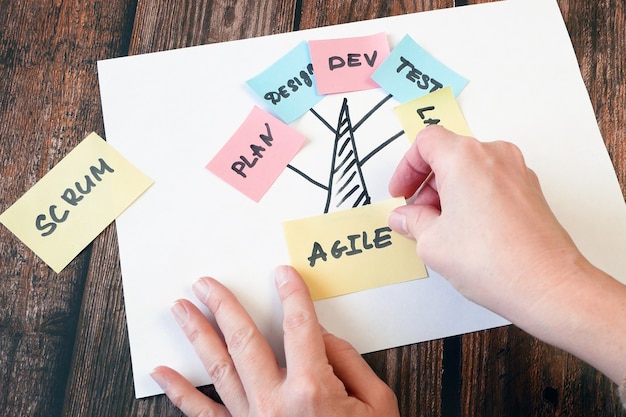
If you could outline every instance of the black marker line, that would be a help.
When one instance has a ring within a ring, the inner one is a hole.
[[[388,145],[404,134],[404,131],[400,131],[384,142],[372,151],[364,158],[360,160],[360,165],[363,166],[369,159]]]
[[[393,96],[389,94],[372,108],[367,114],[353,126],[353,131],[356,131],[367,119],[385,103]]]
[[[287,167],[297,174],[304,178],[306,180],[322,189],[326,191],[328,191],[328,187],[318,182],[303,172],[296,168],[290,164],[288,164]]]

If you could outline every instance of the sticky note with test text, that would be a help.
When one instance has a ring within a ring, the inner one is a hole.
[[[406,203],[403,198],[396,198],[364,206],[302,219],[286,221],[283,225],[291,263],[298,271],[306,282],[314,300],[322,299],[426,277],[428,276],[425,266],[416,254],[415,241],[393,232],[388,226],[387,218],[393,209]]]
[[[246,82],[261,99],[267,109],[286,123],[291,123],[300,117],[324,97],[317,94],[312,64],[307,43],[303,41],[264,71]]]
[[[277,118],[255,106],[245,120],[228,141],[206,166],[207,169],[256,202],[260,200],[304,144],[306,140],[304,136]]]
[[[372,77],[384,90],[393,95],[396,100],[403,103],[430,93],[447,86],[451,87],[454,94],[457,97],[468,82],[465,78],[442,63],[415,42],[410,36],[406,35],[374,73]]]
[[[137,169],[111,146],[95,133],[91,133],[51,170],[0,216],[0,221],[19,238],[57,273],[61,270],[134,201],[152,185],[153,181]]]
[[[371,77],[373,73],[389,55],[389,44],[385,33],[379,33],[374,35],[359,37],[319,40],[309,40],[309,46],[311,57],[315,71],[315,77],[319,94],[329,94],[365,90],[380,87]]]
[[[420,131],[432,124],[438,124],[460,135],[469,136],[473,136],[450,87],[446,87],[398,106],[393,109],[398,117],[408,139],[413,142]]]

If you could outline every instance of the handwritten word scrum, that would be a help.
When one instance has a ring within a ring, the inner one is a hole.
[[[55,204],[50,205],[48,211],[51,222],[45,214],[40,214],[36,217],[35,224],[37,230],[42,231],[41,236],[44,237],[51,235],[57,228],[58,224],[65,222],[68,218],[70,214],[70,209],[77,206],[87,195],[89,195],[99,182],[103,181],[103,175],[108,172],[112,173],[116,172],[107,163],[102,157],[98,159],[99,166],[92,165],[89,169],[89,174],[84,176],[84,185],[78,181],[75,182],[73,187],[68,187],[59,198],[66,204],[63,213],[59,216],[59,206]]]
[[[401,73],[406,70],[406,79],[417,85],[417,87],[423,90],[428,90],[430,87],[430,92],[435,91],[440,88],[443,88],[443,84],[439,82],[430,76],[425,74],[421,71],[410,61],[404,57],[400,55],[401,64],[397,68],[397,73]]]
[[[336,69],[345,67],[346,65],[349,67],[357,67],[362,65],[361,54],[357,53],[348,53],[346,58],[339,56],[333,56],[329,57],[328,62],[329,69],[332,71]],[[378,53],[378,51],[374,50],[371,56],[366,53],[362,54],[368,66],[373,68],[375,64]]]
[[[260,145],[254,144],[250,144],[249,147],[252,153],[253,159],[249,160],[243,155],[239,156],[240,160],[235,162],[231,165],[231,169],[243,178],[247,178],[245,171],[244,173],[245,168],[253,168],[259,160],[263,158],[263,154],[267,149]],[[259,134],[259,137],[264,145],[268,148],[272,146],[273,139],[270,127],[268,123],[265,123],[267,134]]]
[[[291,78],[283,85],[279,86],[276,91],[269,91],[263,97],[274,105],[277,105],[282,99],[286,99],[303,87],[307,87],[311,88],[313,85],[313,80],[311,77],[313,74],[313,65],[309,62],[305,70],[301,70],[298,75]]]
[[[336,259],[340,259],[343,255],[350,256],[361,254],[366,250],[377,249],[381,249],[386,247],[392,245],[391,236],[389,227],[381,227],[374,230],[374,237],[372,241],[368,243],[368,236],[366,230],[358,234],[349,235],[345,238],[349,241],[345,244],[340,240],[336,240],[330,249],[331,256]],[[307,258],[309,262],[309,267],[314,267],[318,259],[320,259],[325,262],[328,260],[328,254],[320,243],[315,241],[312,247],[311,256]]]

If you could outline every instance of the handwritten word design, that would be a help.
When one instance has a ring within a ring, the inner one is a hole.
[[[246,82],[262,101],[263,105],[285,123],[291,123],[300,117],[324,97],[318,94],[314,75],[314,66],[311,60],[307,43],[303,41],[296,47],[283,56],[264,71]]]
[[[401,104],[441,89],[446,86],[451,87],[454,95],[458,96],[467,83],[467,80],[442,63],[415,42],[410,36],[406,35],[374,73],[372,77],[383,89],[394,96]]]
[[[283,223],[291,263],[300,273],[307,283],[314,300],[326,298],[427,276],[426,270],[423,264],[415,255],[415,242],[392,231],[387,224],[387,219],[391,210],[406,203],[403,198],[388,200],[354,208],[302,219],[291,220]]]
[[[95,133],[91,133],[17,201],[0,216],[0,221],[18,237],[56,272],[60,272],[65,266],[132,203],[153,184],[153,181],[141,172],[106,142]]]
[[[305,137],[272,115],[255,106],[243,123],[224,146],[207,165],[207,169],[238,190],[256,202],[260,200],[303,145],[305,141]]]
[[[380,87],[371,78],[372,73],[376,70],[389,54],[389,46],[386,35],[382,33],[369,36],[337,39],[309,41],[309,47],[314,68],[317,87],[319,94],[328,94],[371,89]]]

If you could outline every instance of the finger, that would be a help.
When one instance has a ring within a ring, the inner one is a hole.
[[[346,341],[330,333],[325,333],[324,340],[328,359],[333,368],[334,373],[343,383],[349,394],[368,404],[375,405],[383,409],[382,404],[391,401],[395,401],[395,397],[388,386],[381,380],[378,377],[359,353]]]
[[[278,266],[275,271],[275,279],[278,293],[282,303],[284,314],[283,324],[284,336],[284,345],[288,372],[292,370],[314,370],[321,364],[328,365],[322,334],[322,330],[319,324],[308,288],[296,270],[289,266]]]
[[[196,353],[203,364],[217,391],[227,407],[237,415],[247,412],[248,406],[244,389],[231,358],[221,337],[202,313],[194,304],[186,300],[179,300],[172,305],[171,310],[182,329],[191,343]]]
[[[393,174],[389,184],[389,191],[392,196],[402,196],[409,199],[416,191],[421,184],[425,182],[433,169],[432,164],[432,158],[428,158],[424,153],[424,147],[432,148],[433,142],[437,146],[441,146],[438,142],[447,142],[457,136],[452,132],[438,125],[431,125],[421,131],[414,142],[405,154]]]
[[[274,354],[270,346],[244,308],[231,291],[215,280],[210,278],[204,278],[194,283],[193,288],[197,296],[209,309],[214,316],[218,325],[224,336],[228,351],[250,401],[250,394],[254,394],[262,390],[267,390],[278,383],[282,377]]]
[[[389,217],[388,222],[391,229],[402,235],[419,241],[423,231],[429,228],[439,217],[441,213],[439,209],[429,205],[408,205],[399,207],[393,210]]]
[[[158,383],[172,403],[183,412],[186,416],[191,417],[209,416],[214,417],[230,417],[231,415],[224,406],[214,401],[196,389],[193,385],[177,372],[172,369],[165,367],[157,367],[151,374],[152,378]]]

